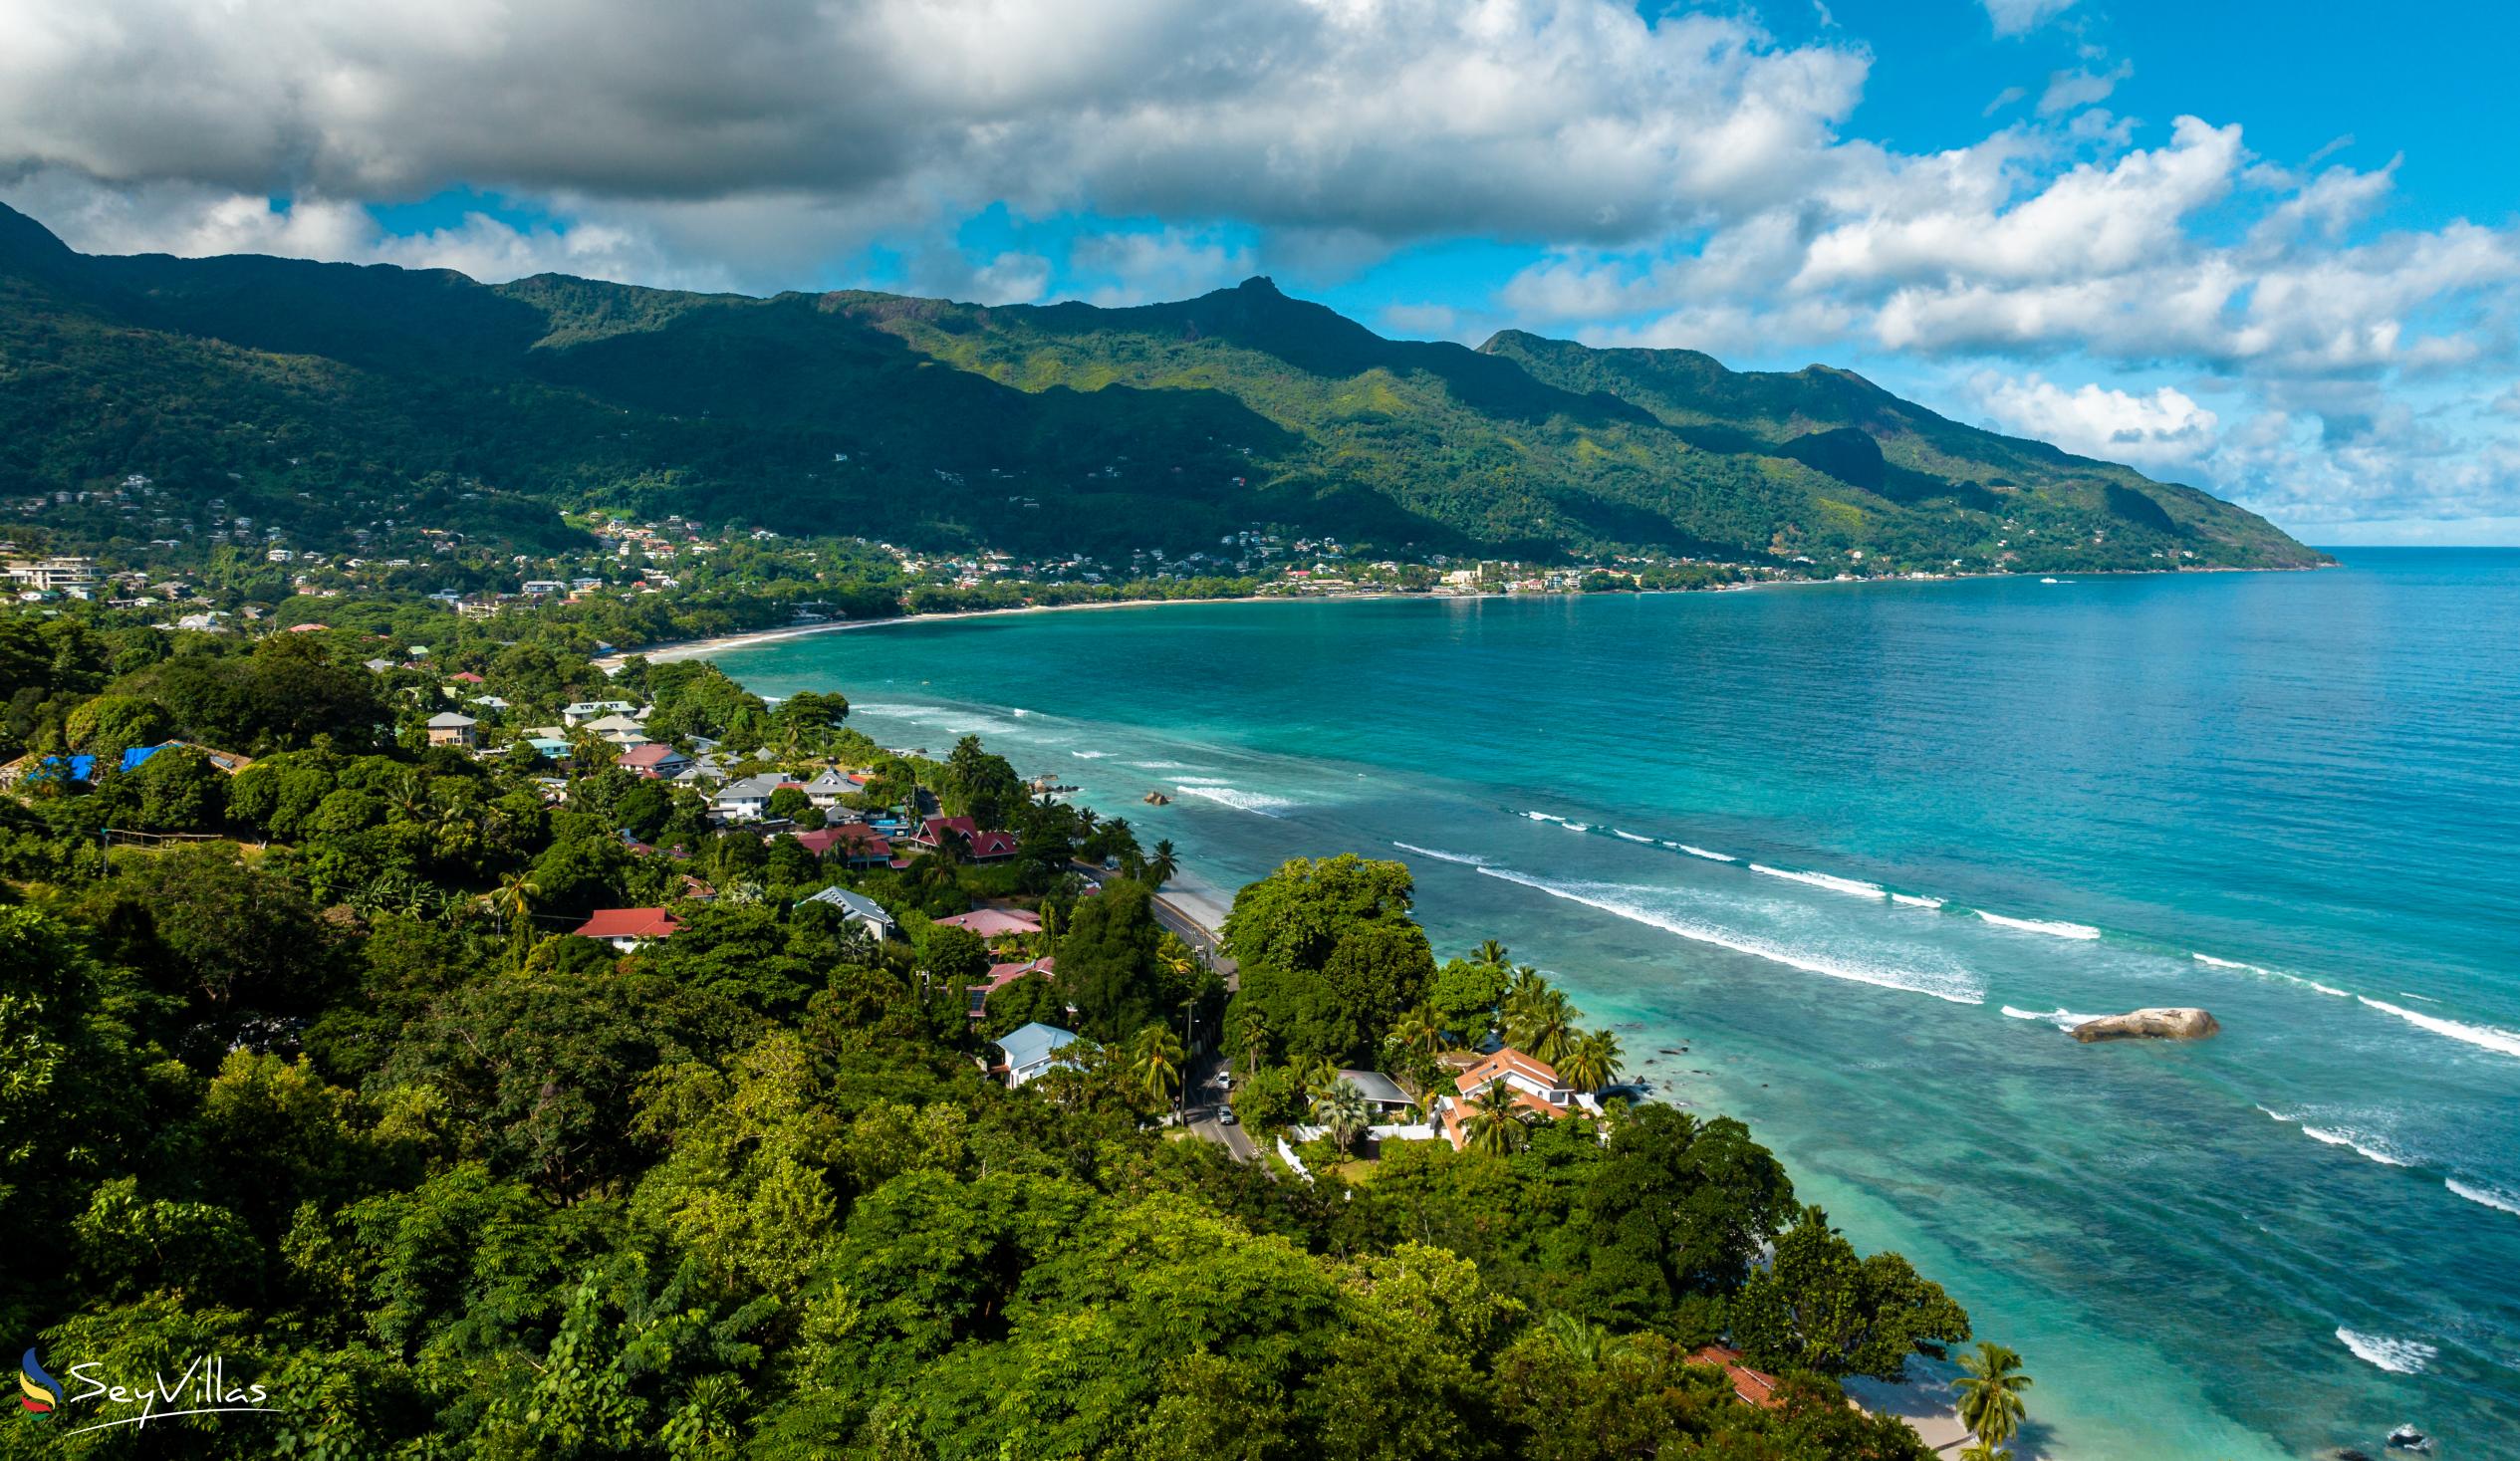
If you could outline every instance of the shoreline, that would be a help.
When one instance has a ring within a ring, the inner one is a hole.
[[[831,632],[933,621],[1088,610],[1110,610],[1192,605],[1416,601],[1455,601],[1571,599],[1716,594],[1807,588],[2043,579],[2055,576],[2024,573],[1948,573],[1908,577],[1841,579],[1774,579],[1693,589],[1631,589],[1591,593],[1573,592],[1445,594],[1403,591],[1336,595],[1260,594],[1211,598],[1149,599],[950,610],[789,625],[704,638],[668,641],[645,649],[621,650],[589,661],[610,676],[633,656],[657,664]],[[2126,569],[2074,571],[2077,577],[2100,578],[2313,572],[2344,567],[2336,561],[2299,568],[2253,568],[2221,567],[2168,570]]]

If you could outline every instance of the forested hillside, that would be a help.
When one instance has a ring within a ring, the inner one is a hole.
[[[75,519],[93,541],[181,535],[185,514],[215,496],[326,547],[355,527],[416,516],[490,540],[546,549],[567,537],[554,508],[614,507],[799,532],[864,534],[925,546],[1100,554],[1212,546],[1223,534],[1267,522],[1385,556],[1466,553],[1541,559],[1634,550],[1867,570],[2305,567],[2320,558],[2257,517],[2194,490],[1946,420],[1840,370],[1743,375],[1691,352],[1599,351],[1508,332],[1481,349],[1388,340],[1258,279],[1191,301],[1134,308],[981,307],[875,294],[703,296],[548,276],[487,288],[453,273],[260,259],[75,255],[32,220],[0,209],[0,492],[24,498],[147,476],[169,494],[167,523]]]

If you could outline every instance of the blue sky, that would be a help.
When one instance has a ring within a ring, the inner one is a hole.
[[[758,0],[737,13],[650,0],[396,0],[349,9],[302,0],[23,0],[0,16],[0,195],[90,251],[255,252],[456,268],[493,281],[548,269],[691,289],[882,288],[996,302],[1180,298],[1261,272],[1390,334],[1476,342],[1507,325],[1600,344],[1700,348],[1744,368],[1845,364],[1953,416],[2048,439],[2229,495],[2317,542],[2520,542],[2520,262],[2503,80],[2520,16],[2480,6],[2406,25],[2401,9],[2115,0],[1849,0],[1706,6],[1603,0]]]

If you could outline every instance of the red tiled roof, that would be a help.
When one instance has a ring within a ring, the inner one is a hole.
[[[472,684],[481,684],[486,682],[483,676],[477,673],[468,671],[455,672],[451,679]]]
[[[969,835],[971,854],[974,858],[983,860],[1015,855],[1017,849],[1016,837],[1011,833],[1002,831],[984,831]]]
[[[633,908],[599,909],[583,924],[573,931],[578,936],[597,939],[636,938],[660,938],[669,936],[682,925],[664,907],[637,907]]]
[[[1778,1385],[1777,1377],[1740,1364],[1742,1351],[1728,1346],[1707,1344],[1688,1354],[1689,1363],[1720,1366],[1732,1382],[1736,1395],[1745,1402],[1763,1408],[1776,1408],[1779,1403],[1774,1393]]]
[[[846,846],[849,856],[890,860],[892,853],[892,843],[864,822],[852,822],[825,829],[832,839],[825,848]]]
[[[628,769],[653,768],[669,760],[687,760],[667,742],[649,742],[628,749],[617,760],[617,764]]]
[[[932,846],[940,842],[943,832],[949,830],[962,834],[966,838],[977,836],[978,830],[975,821],[968,816],[947,818],[939,816],[924,818],[916,840]]]
[[[1519,1051],[1509,1047],[1492,1053],[1462,1073],[1457,1080],[1457,1087],[1465,1095],[1473,1095],[1482,1087],[1509,1074],[1519,1074],[1547,1087],[1556,1088],[1564,1085],[1553,1067]]]
[[[986,939],[1041,932],[1042,926],[1039,915],[1025,910],[984,908],[933,920],[936,924],[966,929]]]

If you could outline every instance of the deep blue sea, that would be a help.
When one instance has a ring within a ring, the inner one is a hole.
[[[1293,855],[1351,852],[1409,860],[1439,953],[1494,936],[1563,983],[1666,1098],[1743,1116],[1860,1246],[1900,1248],[2029,1360],[2037,1450],[2056,1458],[2305,1458],[2417,1423],[2453,1458],[2520,1456],[2520,552],[2346,550],[2334,572],[1825,586],[1673,596],[1185,606],[916,622],[799,638],[717,656],[757,691],[840,688],[880,741],[941,752],[963,731],[1181,850],[1200,880],[1227,889]],[[2060,1028],[2075,1015],[2169,1004],[2210,1008],[2225,1033],[2203,1044],[2077,1044]]]

